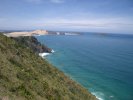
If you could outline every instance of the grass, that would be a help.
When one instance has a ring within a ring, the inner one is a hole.
[[[87,90],[66,76],[60,71],[52,65],[48,63],[45,59],[43,59],[36,54],[29,48],[28,48],[24,45],[17,42],[13,39],[0,34],[0,99],[13,100],[96,100],[95,96],[94,96]]]

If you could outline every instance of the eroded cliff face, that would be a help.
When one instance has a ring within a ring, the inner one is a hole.
[[[23,36],[19,37],[12,37],[12,39],[13,39],[19,43],[19,44],[23,44],[27,47],[31,48],[35,53],[44,53],[44,52],[48,53],[52,53],[52,49],[47,47],[48,46],[46,46],[42,44],[33,36],[28,36],[24,37],[26,36],[22,37]]]

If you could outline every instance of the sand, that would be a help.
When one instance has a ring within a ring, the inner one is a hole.
[[[23,36],[27,36],[40,35],[45,35],[49,33],[45,30],[34,30],[36,31],[25,32],[27,31],[23,32],[13,32],[6,34],[6,36],[11,37],[16,37]]]

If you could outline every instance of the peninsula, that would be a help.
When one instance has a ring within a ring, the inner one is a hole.
[[[54,31],[40,30],[35,30],[33,31],[16,31],[10,32],[6,32],[5,35],[9,37],[14,37],[27,36],[41,35],[82,35],[78,32],[74,32],[60,31]]]
[[[11,37],[16,37],[23,36],[27,36],[40,35],[45,35],[49,33],[45,30],[36,30],[34,31],[29,31],[15,32],[11,32],[7,34],[5,34],[6,36]]]

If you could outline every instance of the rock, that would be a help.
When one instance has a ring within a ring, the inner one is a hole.
[[[52,53],[52,49],[47,47],[48,46],[46,46],[42,44],[33,36],[28,36],[26,37],[23,36],[19,37],[12,37],[14,40],[21,44],[23,44],[27,47],[31,48],[35,53],[41,53],[45,52],[48,53]]]

